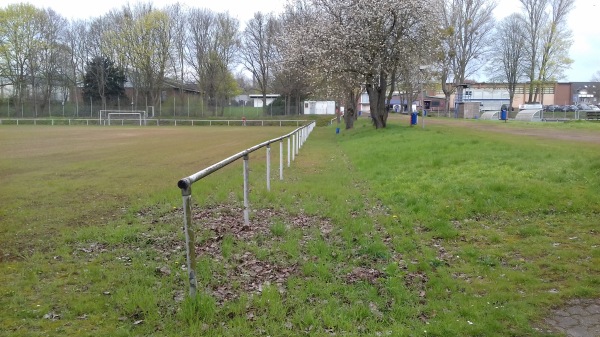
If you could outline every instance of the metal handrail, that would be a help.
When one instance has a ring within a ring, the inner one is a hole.
[[[287,134],[258,144],[207,167],[189,176],[183,178],[178,181],[177,185],[181,190],[183,202],[184,223],[184,227],[186,243],[186,256],[190,290],[190,296],[195,296],[197,287],[197,283],[196,274],[194,269],[195,263],[195,253],[194,234],[191,228],[192,219],[191,208],[191,196],[192,192],[191,188],[194,183],[241,158],[245,159],[243,171],[244,179],[244,221],[247,226],[249,223],[249,171],[248,166],[249,154],[264,147],[267,147],[267,190],[270,190],[270,144],[280,141],[280,180],[283,180],[283,140],[288,138],[288,168],[290,165],[290,154],[293,160],[295,155],[313,129],[317,122],[313,122],[298,128]],[[293,144],[290,151],[290,140]]]

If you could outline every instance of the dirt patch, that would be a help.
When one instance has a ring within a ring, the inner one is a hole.
[[[209,257],[223,267],[218,275],[213,274],[215,281],[209,287],[212,294],[220,303],[237,298],[243,293],[261,293],[264,286],[276,286],[281,293],[285,293],[285,285],[290,276],[299,274],[298,260],[291,259],[271,254],[267,256],[261,256],[250,246],[255,246],[272,251],[275,243],[283,241],[284,233],[295,229],[300,230],[302,234],[298,242],[298,247],[304,247],[307,241],[313,239],[315,235],[320,235],[325,238],[329,237],[333,229],[332,225],[328,219],[301,214],[293,215],[280,210],[268,209],[253,210],[250,224],[246,225],[243,220],[243,209],[239,207],[230,205],[220,205],[194,211],[194,222],[198,224],[201,229],[196,247],[197,256]],[[235,246],[230,253],[224,251],[230,245]],[[240,250],[240,246],[245,246],[245,242],[253,244]]]
[[[479,123],[457,119],[427,119],[427,123],[432,124],[457,126],[489,132],[493,132],[527,136],[538,138],[563,140],[583,142],[596,144],[600,144],[600,133],[586,130],[562,130],[553,128],[551,129],[520,127],[506,127],[499,122],[497,125],[492,123]]]

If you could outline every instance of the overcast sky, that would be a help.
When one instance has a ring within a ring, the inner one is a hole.
[[[600,70],[600,23],[600,0],[576,0],[574,9],[569,16],[568,24],[573,33],[574,43],[570,50],[570,57],[575,61],[570,70],[566,72],[566,81],[578,82],[589,81],[594,73]],[[0,8],[12,3],[28,2],[39,8],[49,7],[69,19],[97,17],[102,15],[114,8],[119,8],[126,2],[122,0],[73,1],[69,0],[0,0]],[[284,6],[286,0],[180,0],[179,3],[186,4],[191,7],[209,8],[217,12],[223,12],[227,11],[233,16],[238,18],[243,24],[252,17],[255,12],[280,12]],[[495,12],[498,19],[502,18],[516,11],[520,10],[521,6],[519,0],[497,0],[499,4]],[[161,0],[152,0],[155,6],[160,8],[177,1]],[[132,5],[139,1],[129,1]]]

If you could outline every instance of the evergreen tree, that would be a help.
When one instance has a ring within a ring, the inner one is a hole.
[[[91,99],[96,100],[101,99],[103,107],[106,107],[107,101],[114,101],[118,98],[125,97],[125,90],[124,85],[126,78],[123,70],[115,65],[113,61],[106,57],[98,56],[92,59],[87,65],[84,80],[83,96],[87,100]]]

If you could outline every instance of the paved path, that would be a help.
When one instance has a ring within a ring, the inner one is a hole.
[[[554,311],[551,317],[546,319],[546,323],[554,328],[570,337],[600,337],[600,299],[575,299],[568,302],[566,307]]]

